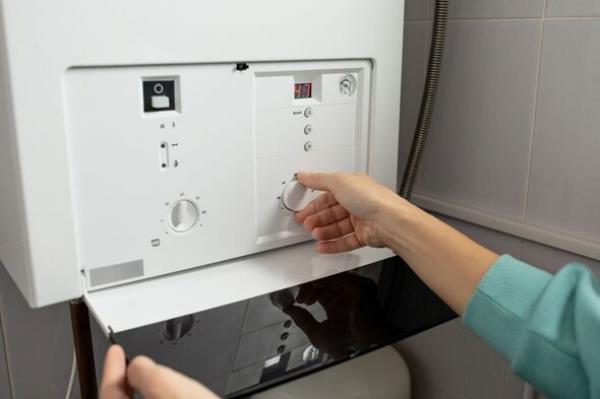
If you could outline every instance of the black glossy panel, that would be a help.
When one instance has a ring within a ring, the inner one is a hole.
[[[392,343],[432,327],[455,317],[454,313],[433,294],[398,257],[289,289],[211,310],[120,333],[113,338],[124,347],[130,359],[141,353],[201,381],[223,397],[243,397],[271,386],[318,370]],[[104,347],[106,343],[96,342],[96,350]]]

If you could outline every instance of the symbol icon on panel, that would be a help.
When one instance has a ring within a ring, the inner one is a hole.
[[[357,82],[356,83],[356,78],[352,75],[346,75],[341,78],[340,83],[340,94],[341,94],[348,97],[352,96],[356,90]]]
[[[162,83],[156,83],[153,88],[155,94],[160,95],[164,93],[164,87]]]
[[[143,80],[143,98],[144,112],[148,113],[164,111],[171,111],[176,109],[176,78],[171,79],[153,80]]]

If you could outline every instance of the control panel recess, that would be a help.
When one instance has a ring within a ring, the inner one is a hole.
[[[367,172],[371,64],[367,61],[247,63],[247,68],[236,68],[237,63],[138,67],[70,69],[67,74],[71,158],[81,267],[87,272],[134,262],[143,263],[140,274],[115,273],[116,279],[97,285],[86,279],[90,290],[138,279],[153,277],[286,246],[309,240],[310,236],[293,220],[293,214],[323,193],[307,189],[294,176],[300,170]]]

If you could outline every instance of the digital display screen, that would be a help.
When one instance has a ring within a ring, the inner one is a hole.
[[[312,83],[297,83],[295,84],[294,93],[294,98],[297,99],[302,99],[311,98],[312,96]]]

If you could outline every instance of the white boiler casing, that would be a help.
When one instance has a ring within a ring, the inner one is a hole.
[[[292,220],[292,211],[317,194],[294,187],[294,173],[299,170],[366,172],[391,188],[396,188],[404,2],[400,1],[308,0],[299,4],[272,0],[215,2],[139,0],[124,1],[28,0],[0,0],[0,259],[32,307],[37,307],[149,281],[207,269],[202,281],[223,271],[212,283],[214,298],[226,288],[218,282],[236,279],[234,262],[252,262],[257,268],[247,267],[244,284],[257,287],[239,295],[260,295],[264,289],[279,289],[323,276],[313,270],[299,279],[260,272],[261,256],[275,249],[277,259],[289,259],[290,264],[333,262],[342,265],[342,257],[319,257],[309,250],[299,251],[297,244],[311,240]],[[390,252],[373,252],[351,267],[389,256]],[[213,302],[214,306],[243,297],[229,297]]]

